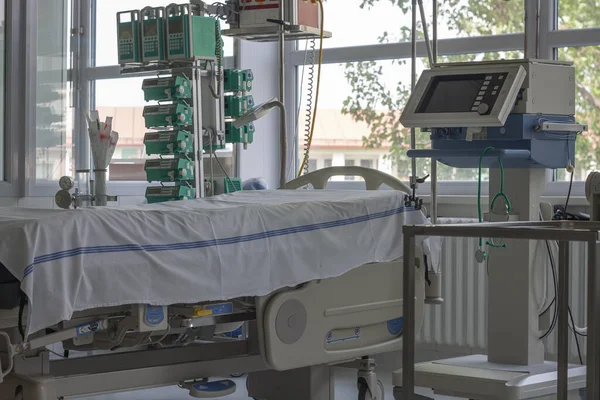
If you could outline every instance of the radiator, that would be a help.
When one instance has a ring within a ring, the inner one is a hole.
[[[443,276],[442,293],[445,302],[441,305],[430,305],[426,306],[422,329],[417,337],[418,349],[441,354],[479,354],[487,352],[487,279],[486,264],[480,264],[476,262],[474,255],[478,247],[478,240],[474,238],[445,238],[442,250],[442,272]],[[582,327],[587,325],[586,316],[587,281],[586,277],[587,249],[585,243],[574,243],[571,248],[571,256],[570,305],[576,325]],[[547,272],[547,294],[551,301],[554,291],[550,271],[546,268],[549,263],[545,243],[540,243],[538,247],[539,254],[536,258],[535,272],[537,277],[535,291],[536,297],[541,301],[544,292],[543,287]],[[545,340],[546,360],[557,360],[557,332],[556,330]],[[577,349],[572,333],[570,339],[571,362],[578,363]],[[465,223],[478,221],[467,219],[442,219],[441,223]],[[585,362],[585,337],[579,339],[583,358]],[[555,247],[555,260],[558,260]],[[551,317],[553,309],[547,314]]]

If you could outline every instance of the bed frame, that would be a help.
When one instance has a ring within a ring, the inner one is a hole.
[[[19,310],[0,311],[0,378],[0,400],[50,400],[163,386],[178,385],[196,395],[203,395],[193,388],[211,377],[249,372],[247,385],[250,396],[262,400],[333,400],[332,365],[343,365],[358,369],[359,390],[362,394],[371,393],[374,400],[379,395],[373,355],[400,350],[402,346],[403,284],[402,260],[365,265],[336,278],[310,282],[295,288],[283,289],[262,297],[232,300],[233,312],[223,315],[198,315],[198,305],[174,305],[163,308],[168,323],[155,330],[143,325],[144,305],[125,306],[74,313],[73,319],[62,323],[45,332],[30,335],[24,343],[19,332]],[[357,175],[365,178],[367,190],[377,190],[382,184],[408,194],[409,188],[394,177],[377,171],[360,167],[333,167],[311,173],[288,183],[285,189],[298,189],[310,185],[316,189],[324,189],[330,177],[340,175]],[[424,269],[421,257],[416,257],[415,330],[421,326],[425,296]],[[217,333],[233,329],[243,323],[245,328],[243,338],[229,338]],[[55,344],[70,352],[70,358],[57,357],[47,347]]]

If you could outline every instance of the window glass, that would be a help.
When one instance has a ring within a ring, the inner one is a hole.
[[[355,166],[355,160],[351,159],[345,159],[345,166]],[[357,178],[354,176],[345,176],[345,180],[348,181],[353,181]]]
[[[4,0],[0,0],[0,53],[1,57],[0,64],[0,93],[4,93],[5,77],[5,64],[4,60],[5,56],[5,34],[6,24],[5,13],[6,5]],[[4,141],[4,119],[5,117],[4,96],[0,96],[0,181],[5,180],[4,173],[4,158],[5,154]]]
[[[137,180],[142,181],[146,179],[144,168],[144,160],[148,158],[144,152],[143,138],[146,131],[143,115],[143,110],[145,103],[142,89],[143,77],[136,77],[95,81],[95,108],[99,113],[102,121],[108,116],[113,117],[113,130],[119,132],[119,142],[109,168],[108,180]]]
[[[559,49],[559,60],[574,62],[576,73],[576,116],[578,123],[588,124],[588,131],[578,136],[576,143],[576,166],[574,180],[584,181],[590,172],[597,169],[600,158],[600,76],[597,71],[600,64],[600,46],[591,46],[587,47],[575,47]],[[557,171],[557,178],[561,180],[570,179],[570,175],[563,168]]]
[[[368,168],[372,169],[373,167],[374,161],[372,160],[361,160],[360,164],[361,167]]]
[[[410,131],[399,124],[401,112],[410,94],[410,60],[372,61],[341,64],[328,64],[323,66],[318,110],[310,157],[334,165],[345,165],[345,160],[373,160],[373,167],[395,176],[404,181],[408,180],[411,174],[411,163],[405,152],[410,148]],[[439,180],[459,180],[472,181],[478,178],[477,169],[456,169],[440,164],[438,170]],[[301,66],[299,76],[302,85],[300,117],[298,121],[299,137],[305,137],[306,116],[305,112],[308,93],[308,68],[304,68],[304,78]],[[500,53],[441,57],[440,62],[477,60],[522,57],[521,51],[512,53]],[[417,172],[419,176],[427,175],[430,171],[430,159],[418,159]],[[430,148],[429,133],[417,132],[417,148]],[[426,64],[420,59],[418,65],[418,75],[422,72]],[[299,143],[301,149],[305,143]]]
[[[332,32],[333,37],[325,41],[324,47],[341,47],[403,41],[408,41],[410,37],[411,15],[411,0],[331,0],[324,2],[325,14],[325,29]],[[439,1],[438,38],[450,38],[511,33],[519,33],[524,31],[524,9],[523,2],[499,0],[483,0],[477,1],[454,0],[450,1]],[[431,2],[424,1],[429,25],[431,21],[432,13]]]
[[[69,39],[71,22],[71,2],[63,0],[46,0],[38,3],[36,108],[36,179],[40,181],[57,180],[64,175],[72,175],[73,169],[72,135],[73,125],[73,110],[71,106],[71,96],[67,80],[67,71],[70,66],[70,53]]]
[[[145,7],[164,7],[174,2],[167,0],[98,0],[96,3],[96,66],[116,65],[118,63],[117,44],[117,32],[116,15],[118,12],[130,10],[139,10]],[[224,56],[233,56],[233,38],[223,37],[224,41]],[[221,28],[225,30],[228,26],[224,21],[221,21]]]
[[[600,27],[600,0],[558,0],[558,11],[559,29],[570,29],[589,28]]]

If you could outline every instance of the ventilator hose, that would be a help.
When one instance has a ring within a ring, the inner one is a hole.
[[[303,156],[307,161],[310,157],[310,141],[313,111],[314,78],[315,71],[316,42],[314,38],[310,43],[309,62],[310,66],[308,71],[307,84],[306,119],[305,124],[304,154]],[[303,174],[307,174],[310,172],[308,162],[304,164]]]

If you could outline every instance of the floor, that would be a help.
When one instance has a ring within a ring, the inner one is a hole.
[[[124,393],[98,396],[84,398],[87,400],[188,400],[191,398],[186,390],[181,389],[177,387],[162,388]],[[337,400],[349,400],[357,398],[356,379],[356,372],[352,370],[339,368],[335,372],[335,395]],[[237,384],[237,392],[233,395],[223,398],[229,400],[248,400],[245,384],[245,378],[233,379]],[[386,392],[385,397],[386,400],[393,400],[393,389],[390,372],[379,373],[379,378],[384,384]],[[438,400],[449,400],[458,398],[443,396],[433,396],[430,391],[423,389],[418,389],[418,393],[432,397]]]

